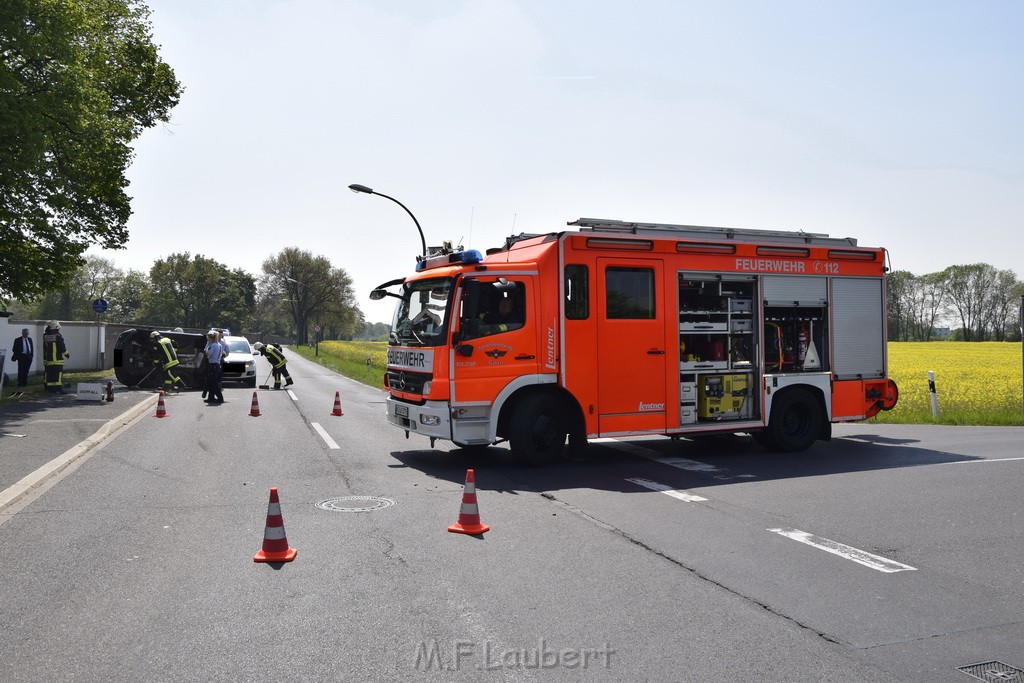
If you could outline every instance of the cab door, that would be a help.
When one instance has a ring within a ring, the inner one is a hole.
[[[452,369],[453,388],[452,397],[453,404],[492,404],[501,390],[518,377],[536,374],[539,370],[538,336],[536,320],[538,295],[535,278],[529,275],[510,275],[506,277],[495,275],[475,277],[479,300],[474,306],[474,310],[467,316],[467,302],[464,296],[461,303],[459,337],[459,342],[454,345]],[[510,306],[506,309],[501,305],[503,301]]]
[[[597,295],[598,305],[597,357],[599,430],[602,435],[642,431],[662,432],[666,427],[666,379],[668,351],[666,347],[666,310],[662,260],[654,259],[599,258]]]

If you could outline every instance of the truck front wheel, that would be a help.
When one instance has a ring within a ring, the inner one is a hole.
[[[559,401],[551,396],[541,395],[533,395],[525,398],[515,407],[509,425],[509,441],[513,455],[525,464],[536,466],[548,464],[560,456],[564,448],[568,431],[565,413]]]
[[[818,437],[821,431],[823,417],[821,407],[815,397],[805,390],[793,388],[787,391],[773,401],[769,423],[763,432],[759,433],[755,438],[760,444],[772,450],[787,452],[803,451],[810,447]]]

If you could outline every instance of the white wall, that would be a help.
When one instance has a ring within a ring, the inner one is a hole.
[[[61,322],[61,330],[70,358],[65,361],[64,371],[89,371],[101,369],[101,357],[100,352],[104,349],[105,325],[93,322]],[[21,330],[27,328],[34,344],[35,349],[31,373],[41,373],[43,369],[42,337],[46,326],[45,321],[18,321],[0,317],[0,351],[5,357],[4,372],[10,377],[17,377],[17,363],[11,362],[11,354],[14,340],[21,335]],[[106,358],[105,364],[108,368],[112,359]]]

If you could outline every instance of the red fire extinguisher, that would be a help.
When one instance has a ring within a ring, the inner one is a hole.
[[[798,334],[798,362],[801,367],[804,363],[809,344],[809,332],[806,324],[802,324]]]

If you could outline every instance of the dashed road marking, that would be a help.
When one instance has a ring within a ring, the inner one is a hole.
[[[770,528],[768,531],[825,551],[884,573],[893,573],[905,571],[916,571],[916,568],[854,547],[796,529]],[[663,456],[657,451],[634,444],[622,442],[611,438],[593,439],[593,441],[620,451],[686,470],[703,474],[717,480],[732,480],[740,478],[756,478],[756,475],[742,474],[733,474],[729,470],[706,463],[673,456]],[[638,478],[627,478],[627,481],[687,502],[706,502],[708,499],[646,479]],[[1003,460],[1024,460],[1024,458],[1008,458]]]
[[[709,499],[664,485],[650,480],[639,478],[628,478],[626,480],[651,490],[661,492],[669,496],[688,502],[704,502]]]
[[[903,571],[917,571],[914,567],[886,558],[828,539],[816,536],[809,533],[795,529],[771,528],[769,531],[853,561],[881,572],[892,573]]]
[[[289,390],[286,390],[288,394],[292,400],[297,402],[297,397],[294,393],[293,390],[287,389]]]
[[[944,464],[973,464],[995,462],[1005,462],[1020,461],[1024,460],[1024,457],[1013,457],[1011,458],[987,459],[981,459],[962,461],[958,461],[946,463]]]
[[[630,443],[623,442],[612,438],[600,438],[591,440],[592,443],[596,443],[613,448],[617,450],[681,469],[707,475],[717,480],[749,479],[756,478],[756,475],[746,474],[736,474],[726,469],[710,464],[675,456],[665,456],[656,450]]]
[[[319,423],[311,423],[312,426],[326,443],[330,449],[340,449],[340,447]]]

